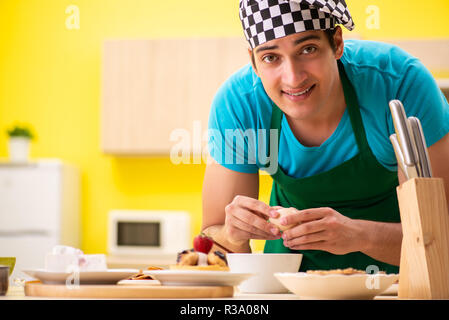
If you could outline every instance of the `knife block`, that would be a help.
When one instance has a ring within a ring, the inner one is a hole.
[[[413,178],[397,187],[397,191],[403,234],[401,253],[398,297],[406,299],[449,299],[449,217],[445,193],[444,182],[442,178]]]

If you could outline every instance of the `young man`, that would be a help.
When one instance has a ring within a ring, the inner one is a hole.
[[[405,180],[398,169],[394,152],[388,137],[395,132],[388,104],[394,98],[403,102],[407,116],[419,117],[424,131],[434,176],[443,178],[449,191],[449,105],[428,70],[415,58],[395,46],[377,42],[350,40],[343,42],[341,24],[351,30],[354,26],[345,1],[302,0],[240,0],[240,16],[250,48],[249,53],[252,63],[239,70],[224,83],[214,98],[208,127],[213,133],[209,147],[213,162],[207,165],[203,189],[203,230],[223,246],[235,252],[250,252],[249,239],[266,239],[265,252],[302,252],[303,256],[300,270],[345,268],[351,267],[365,270],[370,264],[388,272],[398,272],[402,235],[396,192],[397,184]],[[269,205],[258,200],[259,169],[267,170],[274,180]],[[281,207],[294,207],[297,213],[284,219],[284,224],[298,224],[281,234],[277,228],[266,220],[279,214],[275,211]]]

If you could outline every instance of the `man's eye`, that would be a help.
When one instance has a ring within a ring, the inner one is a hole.
[[[275,61],[276,59],[277,58],[273,55],[267,55],[263,57],[262,60],[267,63],[271,63]]]
[[[302,52],[302,53],[307,54],[311,54],[315,52],[317,50],[316,47],[310,46],[305,48],[304,49]]]

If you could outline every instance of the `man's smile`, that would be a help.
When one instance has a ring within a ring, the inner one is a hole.
[[[312,92],[315,87],[315,84],[305,89],[289,90],[282,90],[282,94],[283,94],[289,99],[293,101],[301,101],[306,99],[310,96]]]

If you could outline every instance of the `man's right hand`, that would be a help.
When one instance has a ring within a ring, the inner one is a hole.
[[[227,168],[210,159],[206,168],[203,185],[203,208],[202,231],[212,238],[221,245],[235,252],[252,252],[248,241],[251,239],[276,239],[280,238],[280,233],[274,225],[267,222],[268,218],[273,215],[276,218],[279,214],[276,212],[271,215],[270,211],[276,211],[277,207],[271,207],[263,202],[258,200],[259,192],[259,174],[238,172]],[[272,233],[272,228],[276,228],[276,233]]]
[[[247,243],[249,239],[255,239],[272,240],[279,239],[281,235],[279,229],[273,224],[266,221],[271,217],[277,217],[276,209],[280,207],[271,207],[263,202],[253,198],[241,195],[237,195],[225,208],[225,221],[224,230],[228,241],[237,245]]]

